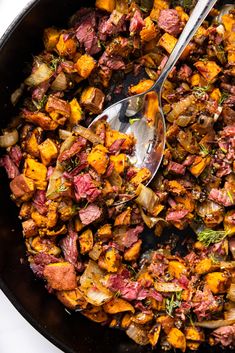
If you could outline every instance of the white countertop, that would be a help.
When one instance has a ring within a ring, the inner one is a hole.
[[[22,317],[0,290],[0,353],[62,353],[62,351],[58,349],[40,334]],[[5,30],[14,18],[29,1],[27,0],[0,0],[0,37],[4,32]]]

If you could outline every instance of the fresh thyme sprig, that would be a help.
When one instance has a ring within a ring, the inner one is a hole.
[[[181,292],[179,292],[177,293],[172,295],[171,298],[167,298],[166,301],[166,311],[169,316],[173,317],[172,315],[174,310],[179,307],[181,306]]]
[[[217,230],[208,229],[204,229],[203,231],[198,234],[198,240],[204,244],[205,246],[209,246],[210,244],[217,243],[221,241],[227,236],[227,232],[221,230],[215,231]]]
[[[207,92],[211,89],[211,86],[209,85],[205,85],[207,86],[197,86],[193,87],[193,92],[196,97],[196,98],[200,99],[204,97]]]

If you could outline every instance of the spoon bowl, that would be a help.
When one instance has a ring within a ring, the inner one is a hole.
[[[197,30],[212,8],[217,0],[198,0],[196,5],[175,46],[169,57],[167,62],[154,85],[147,91],[141,94],[126,98],[110,106],[101,114],[95,118],[89,126],[93,130],[101,120],[105,120],[109,124],[112,129],[128,134],[132,133],[136,140],[135,149],[129,158],[131,163],[138,168],[148,168],[152,175],[145,185],[149,184],[156,174],[160,166],[164,154],[166,129],[164,115],[161,104],[161,94],[164,83],[168,75]],[[150,122],[149,117],[146,113],[146,105],[149,104],[148,99],[151,93],[151,98],[152,112]]]

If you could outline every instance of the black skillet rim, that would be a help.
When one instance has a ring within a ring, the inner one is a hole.
[[[53,344],[64,352],[69,353],[75,353],[75,351],[70,349],[65,345],[53,336],[42,326],[29,314],[19,302],[14,295],[9,289],[0,277],[0,288],[5,295],[11,303],[26,321],[35,329]],[[17,28],[20,23],[22,22],[25,17],[33,8],[41,0],[31,0],[26,6],[25,5],[19,14],[18,14],[7,28],[4,33],[0,39],[0,54],[1,56],[1,51],[4,46],[12,34]]]

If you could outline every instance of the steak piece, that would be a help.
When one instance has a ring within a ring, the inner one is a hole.
[[[16,165],[10,157],[9,155],[5,155],[1,158],[0,159],[0,166],[4,167],[7,173],[9,179],[13,179],[20,174],[19,171],[18,167]]]
[[[102,209],[96,205],[94,204],[90,204],[85,208],[79,211],[79,216],[83,225],[88,225],[96,221],[101,217],[102,213]]]
[[[174,36],[178,35],[181,31],[180,24],[181,26],[180,19],[176,10],[174,9],[164,9],[166,10],[161,10],[160,15],[158,19],[158,26],[166,32]]]

